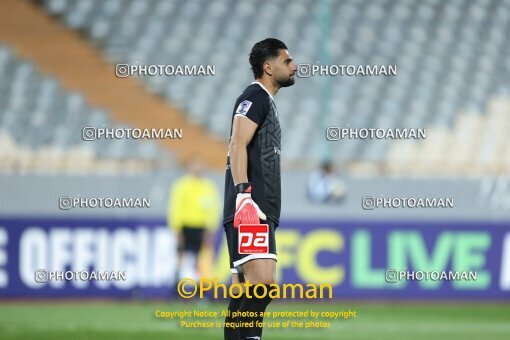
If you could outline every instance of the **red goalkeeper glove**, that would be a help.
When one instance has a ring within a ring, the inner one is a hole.
[[[251,195],[251,183],[241,183],[235,186],[238,193],[236,199],[236,208],[233,225],[236,229],[240,224],[261,224],[259,219],[266,220],[266,216],[260,209],[256,203],[252,200]]]

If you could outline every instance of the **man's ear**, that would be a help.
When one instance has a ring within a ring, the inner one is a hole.
[[[264,71],[268,76],[272,76],[272,68],[269,62],[265,62],[263,66],[263,69]]]

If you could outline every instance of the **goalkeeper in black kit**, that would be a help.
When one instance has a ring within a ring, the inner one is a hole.
[[[250,282],[249,291],[244,293],[238,298],[231,298],[228,307],[230,314],[225,320],[225,324],[240,323],[254,326],[234,328],[225,326],[224,331],[225,339],[262,339],[262,314],[271,300],[268,294],[254,289],[267,288],[263,290],[269,293],[271,284],[276,283],[275,279],[277,255],[276,250],[275,231],[279,224],[281,201],[280,157],[281,134],[277,109],[273,98],[280,88],[292,86],[297,68],[284,43],[277,39],[269,38],[255,44],[252,49],[249,58],[255,81],[248,86],[237,99],[232,116],[232,122],[226,169],[224,207],[224,225],[229,249],[232,283]],[[264,253],[240,254],[238,246],[238,227],[242,224],[262,224],[268,224],[268,251]],[[233,319],[232,315],[243,315]]]

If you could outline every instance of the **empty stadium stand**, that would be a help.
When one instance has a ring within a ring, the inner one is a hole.
[[[218,167],[223,166],[226,147],[224,142],[210,137],[206,132],[187,121],[180,110],[164,102],[158,97],[150,93],[136,81],[131,79],[118,79],[115,75],[115,65],[106,62],[100,52],[81,37],[51,17],[40,7],[29,1],[8,1],[3,2],[0,18],[3,24],[0,28],[0,43],[11,51],[15,63],[19,61],[33,66],[34,74],[40,74],[41,78],[50,78],[62,88],[63,97],[72,94],[71,104],[57,112],[51,112],[38,118],[46,123],[47,116],[56,123],[51,126],[53,130],[71,130],[72,138],[81,138],[73,128],[85,126],[83,120],[98,124],[105,123],[100,120],[87,115],[91,112],[87,107],[106,112],[107,118],[112,124],[97,125],[96,127],[167,128],[182,129],[185,137],[181,139],[160,139],[156,141],[134,143],[128,140],[117,140],[112,143],[95,142],[79,148],[93,148],[95,153],[106,163],[121,159],[125,162],[130,161],[133,155],[136,160],[151,164],[148,168],[155,169],[175,167],[192,155],[199,155],[209,164]],[[23,93],[14,99],[11,80],[4,77],[5,99],[17,100],[29,94]],[[50,102],[58,99],[58,93],[48,92],[39,92],[38,82],[26,85],[35,88],[35,96],[51,96],[44,99]],[[34,112],[30,106],[20,111],[24,122],[32,124]],[[19,81],[30,83],[32,77],[26,77]],[[26,144],[24,140],[34,135],[30,134],[21,139],[21,144]],[[23,98],[29,102],[36,98]],[[59,132],[55,134],[64,135],[68,132]],[[36,139],[35,145],[39,145],[40,140]],[[17,132],[9,131],[10,136]],[[8,64],[9,73],[12,65]],[[201,146],[208,145],[207,149]]]
[[[363,0],[327,1],[331,24],[325,37],[321,22],[319,2],[310,0],[284,1],[191,0],[187,1],[85,0],[33,0],[68,28],[84,36],[111,63],[183,65],[188,64],[216,65],[215,77],[140,76],[147,92],[159,95],[171,106],[175,105],[186,115],[187,121],[225,142],[229,134],[232,105],[242,88],[253,80],[248,63],[248,53],[253,43],[271,35],[286,42],[296,62],[315,64],[321,60],[320,41],[325,38],[331,64],[363,64],[397,65],[397,77],[334,77],[330,79],[329,112],[322,112],[322,77],[298,78],[294,88],[282,90],[276,98],[283,130],[282,156],[286,167],[312,168],[324,157],[325,126],[360,128],[427,128],[428,134],[425,141],[395,140],[345,140],[327,145],[334,162],[355,173],[409,175],[473,175],[506,173],[510,168],[509,140],[504,134],[509,125],[510,109],[510,48],[506,41],[510,28],[510,0],[452,0],[373,1]],[[76,94],[69,96],[68,105],[81,107],[84,99]],[[17,131],[9,128],[15,139]]]
[[[168,157],[156,144],[129,139],[104,140],[93,142],[87,142],[82,139],[82,130],[83,126],[108,127],[121,127],[118,123],[112,121],[108,113],[89,105],[84,97],[79,93],[63,90],[58,81],[53,78],[41,76],[32,63],[15,57],[11,50],[4,45],[0,45],[0,126],[0,169],[6,172],[86,173],[118,173],[143,172],[156,168],[159,158]]]

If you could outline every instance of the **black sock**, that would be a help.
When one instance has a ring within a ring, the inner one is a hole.
[[[238,317],[234,318],[232,316],[233,312],[238,312],[241,304],[245,295],[244,294],[237,298],[232,298],[231,296],[228,308],[229,314],[225,319],[225,323],[229,322],[227,323],[237,322]],[[224,330],[224,339],[227,340],[238,340],[240,335],[239,334],[238,328],[230,327],[226,327],[225,325]]]
[[[246,315],[239,317],[239,321],[246,323],[253,323],[253,327],[240,327],[239,331],[242,340],[246,338],[261,337],[262,335],[262,327],[257,325],[262,325],[263,319],[262,313],[265,312],[266,308],[272,300],[269,296],[271,289],[270,285],[265,285],[266,290],[261,286],[256,287],[254,286],[249,287],[249,293],[251,297],[250,299],[245,295],[240,307],[239,311]],[[254,296],[263,296],[264,292],[268,292],[265,296],[261,298]]]

